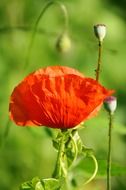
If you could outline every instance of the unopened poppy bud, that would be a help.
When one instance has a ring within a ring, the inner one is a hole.
[[[95,35],[98,39],[101,43],[105,37],[106,33],[106,25],[102,24],[98,24],[94,26],[94,31]]]
[[[71,41],[69,37],[66,33],[62,33],[64,34],[60,35],[56,43],[56,47],[59,52],[64,53],[68,52],[70,50],[71,46]]]
[[[104,102],[104,106],[107,111],[112,114],[115,112],[117,105],[117,98],[113,96],[110,96],[106,98]]]

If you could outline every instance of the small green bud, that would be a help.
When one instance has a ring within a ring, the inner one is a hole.
[[[94,25],[94,31],[95,35],[98,39],[101,43],[105,37],[106,33],[106,25],[102,24],[96,24],[98,25]]]
[[[71,41],[67,33],[65,33],[61,34],[58,38],[57,42],[56,43],[56,47],[59,52],[63,53],[67,53],[71,48]]]
[[[117,98],[113,96],[111,96],[107,97],[104,101],[104,107],[106,110],[107,111],[112,114],[114,114],[115,111],[117,106]]]

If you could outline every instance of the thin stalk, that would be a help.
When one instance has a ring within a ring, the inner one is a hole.
[[[101,66],[101,62],[102,48],[102,43],[103,42],[99,41],[98,48],[98,60],[96,72],[96,80],[99,81],[99,78]]]
[[[61,3],[57,1],[51,1],[47,3],[40,13],[40,14],[37,19],[34,26],[33,32],[31,37],[31,41],[30,41],[27,54],[26,58],[26,62],[24,68],[25,69],[29,62],[29,59],[33,44],[34,40],[38,25],[41,19],[46,11],[51,5],[56,4],[61,8],[64,18],[64,30],[66,30],[68,26],[68,15],[66,7]]]
[[[94,155],[92,154],[90,155],[90,159],[91,157],[94,163],[95,167],[94,171],[92,175],[84,184],[85,185],[86,185],[92,181],[95,177],[97,173],[98,169],[98,163]]]
[[[91,177],[85,182],[83,184],[79,190],[83,190],[84,186],[91,182],[95,177],[97,173],[98,169],[98,164],[97,160],[93,154],[92,153],[89,157],[93,160],[95,168],[93,173]]]
[[[49,2],[43,9],[37,19],[35,23],[31,38],[31,40],[29,44],[28,51],[26,56],[26,60],[24,68],[25,71],[26,67],[26,65],[27,67],[29,63],[29,59],[33,44],[36,32],[37,32],[37,28],[40,20],[42,16],[43,16],[45,12],[48,8],[51,4],[52,6],[52,2]]]
[[[69,23],[68,11],[67,10],[65,6],[59,2],[57,1],[58,2],[54,2],[58,4],[63,14],[64,18],[64,31],[66,31],[68,27]]]
[[[112,115],[113,116],[110,112],[109,114],[109,130],[108,137],[109,135],[108,142],[108,151],[107,166],[107,190],[111,190],[111,153],[112,139],[112,131],[113,119]]]

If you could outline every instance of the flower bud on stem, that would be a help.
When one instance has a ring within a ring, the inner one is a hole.
[[[33,31],[29,45],[28,50],[26,57],[26,61],[24,66],[24,70],[25,70],[29,63],[29,60],[33,44],[35,37],[35,33],[36,35],[38,25],[40,21],[44,14],[51,5],[56,5],[54,4],[58,5],[58,6],[61,10],[64,17],[64,24],[63,31],[66,31],[68,27],[68,13],[66,8],[63,4],[58,1],[49,1],[42,10],[39,15],[34,25],[34,27]]]
[[[113,96],[109,96],[111,97],[107,97],[104,102],[104,107],[108,113],[109,115],[109,125],[108,140],[108,150],[107,165],[107,190],[111,190],[111,157],[112,141],[112,136],[113,120],[113,116],[117,106],[117,98]]]
[[[100,70],[101,64],[101,60],[102,46],[103,39],[105,38],[106,32],[106,26],[103,24],[98,24],[94,26],[94,32],[97,39],[98,37],[98,62],[96,72],[96,80],[99,81]]]
[[[57,51],[61,53],[65,53],[69,52],[69,51],[71,48],[71,40],[67,33],[65,32],[63,32],[58,38],[56,43],[56,47]]]
[[[113,116],[110,112],[109,115],[109,130],[108,137],[109,135],[108,142],[108,151],[107,166],[107,190],[111,190],[111,151],[112,147],[111,149],[112,143],[112,130],[113,120]]]

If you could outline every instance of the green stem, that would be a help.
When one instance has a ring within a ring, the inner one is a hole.
[[[64,134],[62,134],[62,137],[60,142],[59,147],[57,158],[55,168],[53,173],[53,177],[56,178],[58,178],[62,176],[63,173],[66,177],[66,170],[64,169],[63,160],[62,162],[64,155]]]
[[[100,70],[101,66],[101,62],[102,48],[102,43],[103,42],[99,41],[98,50],[98,60],[96,72],[96,80],[99,81]]]
[[[94,155],[90,155],[90,159],[91,157],[94,163],[95,167],[94,171],[92,175],[84,184],[85,185],[92,181],[95,177],[97,173],[98,169],[98,163]]]
[[[64,16],[64,30],[66,30],[68,26],[68,15],[66,7],[61,3],[57,1],[52,1],[48,2],[42,10],[35,23],[32,35],[31,40],[29,44],[28,50],[26,58],[26,62],[24,68],[25,70],[26,66],[28,66],[30,54],[31,52],[34,40],[38,25],[41,19],[46,11],[51,5],[56,4],[60,7]]]
[[[93,154],[90,154],[92,155],[87,156],[93,160],[95,168],[93,173],[91,177],[85,182],[84,183],[79,190],[83,190],[84,186],[91,182],[95,177],[97,173],[98,169],[98,164],[97,160]]]
[[[108,144],[108,151],[107,166],[107,190],[111,190],[111,152],[112,138],[112,131],[113,117],[111,116],[113,116],[110,112],[109,114],[109,130],[108,137],[109,135]]]

